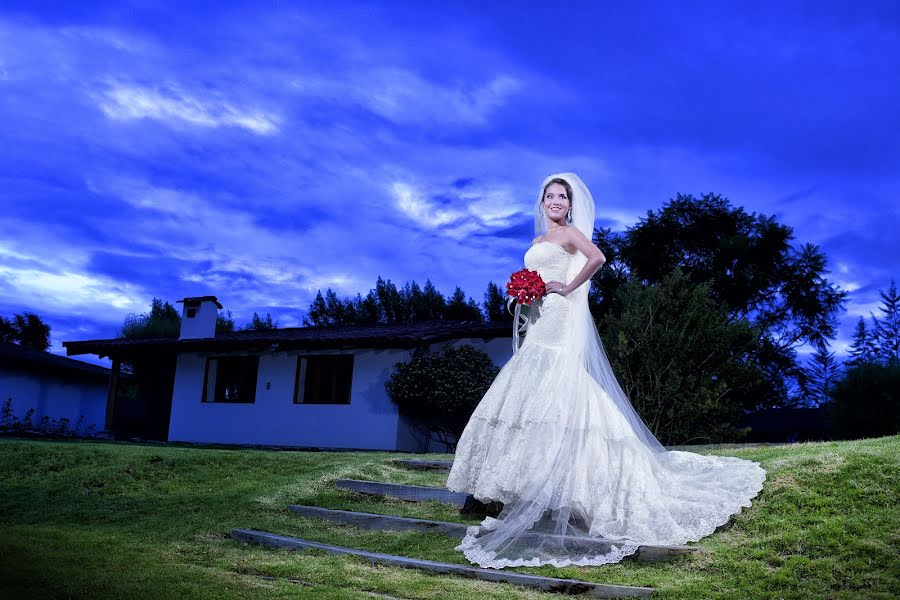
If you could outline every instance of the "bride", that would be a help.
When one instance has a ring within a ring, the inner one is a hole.
[[[535,207],[535,240],[524,256],[525,267],[537,271],[546,283],[547,294],[527,307],[527,317],[513,324],[513,354],[480,401],[459,439],[446,488],[471,494],[478,500],[503,502],[502,512],[468,529],[457,550],[482,567],[596,565],[618,562],[644,545],[678,545],[704,538],[750,503],[761,490],[766,474],[759,463],[738,458],[666,450],[641,420],[614,376],[587,303],[591,277],[606,259],[592,242],[595,208],[590,192],[576,174],[564,173],[549,176],[542,184]]]

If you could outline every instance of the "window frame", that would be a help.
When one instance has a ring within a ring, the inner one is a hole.
[[[259,371],[260,355],[248,354],[246,355],[213,355],[205,357],[204,378],[201,399],[201,403],[206,404],[255,404],[259,379]],[[231,400],[218,400],[219,382],[218,372],[222,360],[251,361],[256,365],[251,379],[250,376],[244,381],[249,384],[249,388],[250,400],[239,400],[235,401]],[[210,370],[212,361],[216,361],[215,368],[215,375],[212,382],[210,382]],[[210,396],[210,383],[213,385],[212,394],[212,400],[208,399]]]
[[[298,354],[296,362],[292,403],[296,405],[319,405],[346,406],[352,404],[352,384],[355,359],[354,353],[340,353],[338,354]],[[330,401],[310,401],[307,393],[312,385],[309,375],[309,366],[320,361],[326,363],[334,361],[334,365],[324,370],[320,364],[317,380],[321,386],[323,372],[332,376]],[[339,383],[341,373],[346,373],[346,384]],[[333,401],[339,396],[343,397],[345,391],[347,401]]]

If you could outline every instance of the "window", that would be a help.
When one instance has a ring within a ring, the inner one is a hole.
[[[353,353],[343,355],[314,355],[298,356],[294,397],[294,403],[339,404],[350,404],[353,358]]]
[[[230,403],[254,403],[256,388],[259,360],[259,356],[234,356],[230,357],[207,357],[203,396],[203,402]]]

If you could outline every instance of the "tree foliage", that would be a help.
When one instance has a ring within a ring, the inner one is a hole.
[[[50,346],[50,326],[46,323],[35,313],[27,311],[26,312],[14,314],[11,319],[0,316],[0,341],[9,342],[40,351],[46,351]]]
[[[897,290],[895,280],[892,279],[887,293],[881,290],[878,291],[882,299],[882,304],[879,308],[882,314],[880,319],[873,316],[874,328],[874,344],[876,348],[876,356],[883,361],[900,360],[900,297]]]
[[[386,281],[379,276],[375,286],[364,298],[360,293],[354,298],[342,299],[329,287],[324,294],[319,290],[308,311],[303,323],[308,326],[343,324],[387,324],[417,322],[432,320],[467,320],[484,321],[484,313],[472,298],[467,299],[462,289],[457,286],[449,299],[444,297],[428,279],[423,289],[414,281],[399,289],[390,280]]]
[[[452,447],[462,432],[477,405],[481,400],[500,370],[492,361],[488,355],[470,344],[447,345],[438,352],[422,353],[408,362],[395,363],[395,370],[385,383],[385,388],[390,399],[399,407],[400,411],[425,428],[430,439],[435,437]]]
[[[615,298],[617,306],[606,315],[603,328],[611,362],[621,386],[650,430],[663,444],[704,443],[720,442],[741,435],[731,426],[742,414],[742,404],[735,392],[753,372],[748,373],[744,362],[751,351],[756,332],[746,321],[729,322],[726,312],[710,298],[707,284],[693,284],[678,267],[658,282],[645,285],[634,279],[621,287]]]
[[[829,401],[832,388],[840,372],[840,364],[826,343],[821,342],[816,345],[816,350],[810,359],[809,364],[802,368],[800,383],[801,388],[808,404],[815,406],[820,406]]]
[[[896,282],[892,279],[887,293],[878,290],[883,302],[879,308],[881,312],[881,318],[871,314],[871,327],[867,327],[863,317],[859,317],[849,351],[848,366],[854,366],[870,362],[884,363],[893,360],[900,360],[900,298],[896,286]]]
[[[170,303],[154,297],[149,312],[140,314],[131,313],[127,315],[118,336],[130,339],[165,338],[179,338],[182,320],[178,309]],[[278,328],[278,323],[272,319],[271,314],[267,313],[265,318],[261,318],[255,311],[250,322],[243,327],[236,326],[231,310],[218,312],[215,329],[216,334],[245,330],[268,330]]]
[[[273,330],[278,328],[278,322],[273,320],[270,313],[266,313],[265,319],[260,317],[257,312],[254,312],[250,323],[245,326],[242,330],[252,330],[256,331]]]
[[[180,333],[181,317],[177,308],[168,302],[154,297],[152,301],[150,311],[146,313],[138,314],[131,313],[126,316],[119,336],[129,339],[164,338],[178,337]]]
[[[841,310],[847,293],[826,279],[826,258],[816,245],[806,244],[796,248],[790,243],[794,236],[791,228],[777,223],[773,218],[735,208],[722,195],[704,194],[701,198],[679,194],[657,211],[648,211],[647,216],[621,235],[607,230],[599,231],[598,243],[609,261],[594,279],[599,289],[593,296],[601,315],[613,309],[615,291],[628,281],[636,280],[646,285],[659,282],[677,267],[695,284],[708,284],[710,298],[724,311],[729,323],[750,322],[758,337],[746,361],[758,371],[758,381],[765,383],[736,391],[749,409],[770,405],[786,405],[791,403],[789,382],[797,385],[802,373],[798,364],[796,349],[803,344],[816,344],[834,337],[837,324],[836,314]]]
[[[486,320],[493,323],[500,322],[507,322],[512,323],[513,316],[507,307],[507,296],[505,291],[498,285],[493,282],[489,282],[487,289],[484,295],[484,299],[483,303]]]
[[[867,330],[866,323],[863,317],[859,317],[850,347],[847,363],[849,365],[854,365],[874,361],[877,355],[877,347],[875,337]]]
[[[855,439],[867,437],[875,437],[900,433],[900,360],[890,359],[884,362],[873,361],[849,365],[842,377],[837,380],[831,393],[831,401],[826,405],[833,436],[840,439]]]

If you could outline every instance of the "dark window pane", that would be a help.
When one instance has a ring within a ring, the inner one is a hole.
[[[238,356],[236,357],[216,357],[207,359],[206,380],[204,395],[204,401],[231,403],[254,403],[257,379],[259,356]]]
[[[304,403],[327,403],[350,404],[353,358],[353,354],[347,355],[315,355],[303,356],[298,359],[297,384],[295,388],[299,397],[295,397],[295,402]]]

